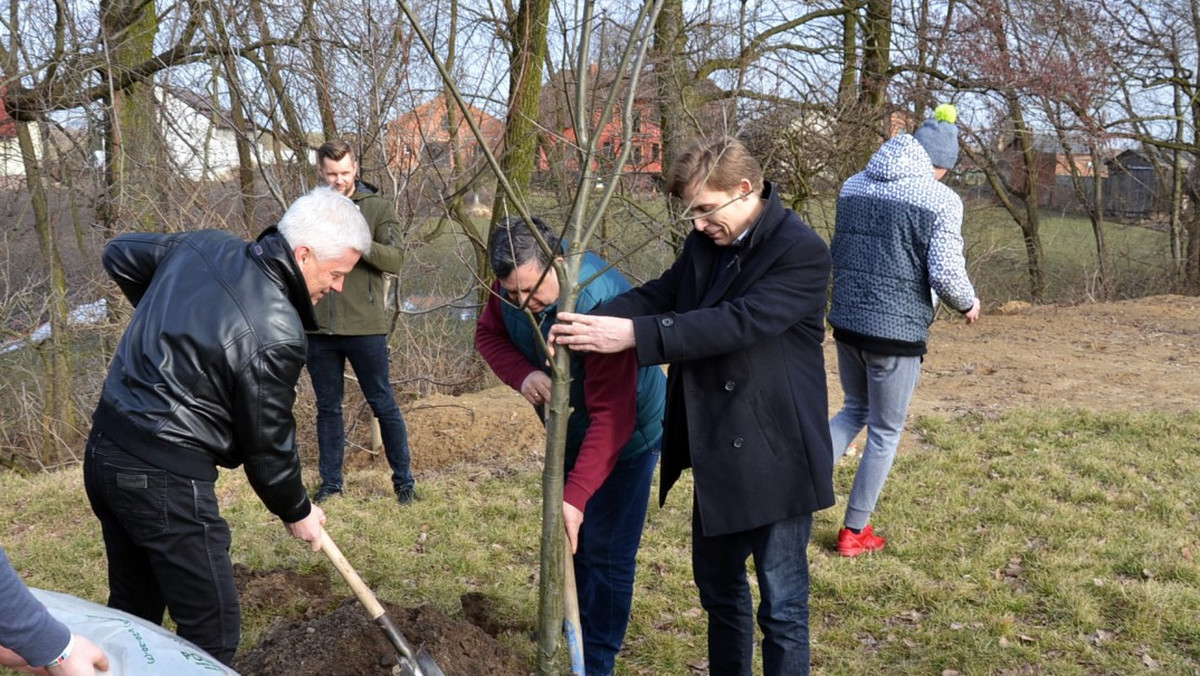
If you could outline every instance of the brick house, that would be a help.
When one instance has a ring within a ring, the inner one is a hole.
[[[454,166],[454,155],[450,146],[450,133],[446,99],[442,94],[387,123],[387,147],[390,167],[403,174],[410,174],[420,168],[441,168],[456,171],[463,168]],[[468,111],[492,152],[498,152],[503,140],[505,129],[504,122],[482,110],[468,104]],[[472,166],[484,158],[477,140],[461,111],[457,111],[457,135],[460,157],[466,167]]]

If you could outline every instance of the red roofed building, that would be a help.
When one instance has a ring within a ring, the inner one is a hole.
[[[454,166],[454,158],[450,144],[450,131],[445,96],[439,95],[387,124],[387,144],[390,166],[402,173],[409,173],[423,166],[446,167],[455,172],[463,168]],[[456,108],[457,139],[461,161],[468,167],[482,160],[483,154],[479,147],[479,143],[461,111]],[[493,153],[497,152],[502,142],[505,129],[504,122],[473,106],[468,105],[468,112],[480,130],[484,140]]]

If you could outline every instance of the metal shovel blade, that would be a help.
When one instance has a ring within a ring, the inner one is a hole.
[[[334,566],[354,592],[356,597],[398,652],[397,657],[402,676],[446,676],[425,650],[414,651],[393,620],[326,532],[322,530],[321,548]]]
[[[414,651],[411,645],[400,632],[391,616],[385,612],[374,619],[389,640],[399,653],[398,658],[401,669],[401,676],[445,676],[444,672],[438,666],[430,655],[423,649]]]

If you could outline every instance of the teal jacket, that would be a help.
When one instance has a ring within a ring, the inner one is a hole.
[[[632,437],[622,449],[620,457],[626,459],[659,447],[662,435],[662,420],[665,407],[665,375],[660,367],[638,368],[637,407],[637,420]],[[586,313],[601,303],[631,288],[629,284],[615,268],[609,268],[605,262],[593,253],[588,252],[584,255],[579,278],[583,280],[594,279],[582,289],[577,300],[575,312]],[[586,375],[583,359],[574,355],[571,361],[571,380],[570,403],[573,410],[568,422],[568,436],[566,444],[566,466],[569,471],[574,465],[590,423],[583,390]],[[546,364],[547,358],[533,333],[534,329],[527,316],[512,304],[504,303],[502,309],[504,322],[514,345],[534,364]],[[544,340],[556,318],[557,308],[553,305],[537,316]]]
[[[587,501],[606,479],[617,462],[636,457],[660,446],[665,405],[665,376],[659,367],[638,367],[632,350],[611,355],[571,354],[570,416],[566,444],[566,481],[563,500],[583,510]],[[527,316],[510,303],[500,301],[498,283],[477,323],[475,343],[484,359],[503,382],[519,391],[528,375],[538,370],[550,372],[535,328]],[[581,280],[591,280],[579,295],[577,308],[583,312],[629,288],[624,278],[595,255],[587,253],[582,261]],[[543,339],[556,319],[557,308],[552,306],[535,316]]]

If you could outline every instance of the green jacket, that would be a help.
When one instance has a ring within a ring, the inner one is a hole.
[[[358,206],[372,233],[373,244],[368,255],[364,256],[345,278],[342,293],[328,293],[315,307],[320,333],[328,335],[374,335],[387,333],[390,327],[391,317],[385,295],[384,273],[399,274],[403,260],[403,253],[399,245],[399,222],[394,207],[381,195],[376,187],[360,180],[351,198]]]

